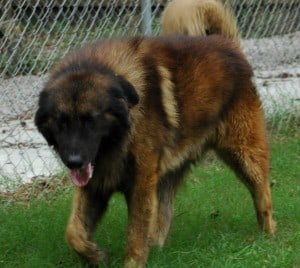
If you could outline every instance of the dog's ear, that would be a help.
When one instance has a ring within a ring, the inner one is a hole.
[[[125,96],[130,108],[136,105],[139,101],[139,97],[133,85],[127,80],[121,76],[117,76],[120,84],[123,90]]]
[[[42,91],[40,94],[39,101],[39,106],[37,112],[36,112],[34,121],[39,131],[44,137],[49,145],[55,145],[55,141],[51,130],[50,121],[50,114],[48,100],[48,95],[49,95],[46,91]]]

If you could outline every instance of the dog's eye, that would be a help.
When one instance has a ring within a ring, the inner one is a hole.
[[[68,117],[64,114],[60,114],[62,115],[59,115],[57,122],[58,122],[58,125],[60,129],[64,129],[67,128],[69,121]]]
[[[86,115],[82,116],[81,120],[84,122],[94,122],[95,119],[94,116],[90,115]]]
[[[109,92],[110,96],[115,97],[113,98],[117,98],[119,99],[124,97],[122,91],[118,88],[114,87],[110,89]]]
[[[81,119],[82,124],[86,126],[90,126],[95,124],[99,119],[99,115],[95,114],[86,114],[82,116]]]

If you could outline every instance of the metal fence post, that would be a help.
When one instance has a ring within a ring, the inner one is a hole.
[[[151,0],[141,0],[142,14],[142,29],[144,34],[146,35],[150,35],[152,34],[152,30],[151,26],[152,22],[151,16],[152,10],[151,11],[152,5]]]

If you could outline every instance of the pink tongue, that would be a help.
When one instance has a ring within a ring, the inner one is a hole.
[[[90,162],[88,165],[80,169],[76,169],[70,170],[70,175],[73,183],[78,187],[83,187],[87,185],[92,175],[92,167]]]

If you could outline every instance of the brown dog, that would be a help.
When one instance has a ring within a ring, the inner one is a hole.
[[[150,246],[156,244],[163,245],[169,231],[173,216],[173,201],[177,188],[191,164],[196,162],[207,150],[212,149],[232,168],[248,188],[252,195],[259,225],[263,229],[272,234],[275,230],[272,214],[271,197],[268,178],[269,170],[269,151],[260,99],[252,82],[252,70],[244,56],[234,44],[220,36],[212,36],[207,38],[177,37],[141,38],[114,40],[103,40],[74,52],[63,60],[54,70],[40,96],[39,106],[35,120],[38,129],[55,149],[70,171],[72,181],[76,185],[72,211],[67,228],[66,236],[70,245],[91,264],[96,264],[106,261],[106,254],[102,252],[92,240],[92,234],[105,211],[111,195],[116,191],[123,192],[127,200],[129,220],[125,262],[125,267],[143,267],[146,261]]]
[[[236,20],[234,16],[229,9],[223,6],[223,4],[215,0],[171,0],[166,7],[163,13],[161,21],[162,27],[161,35],[177,35],[200,36],[204,36],[212,34],[219,34],[228,38],[239,45],[240,41]]]

